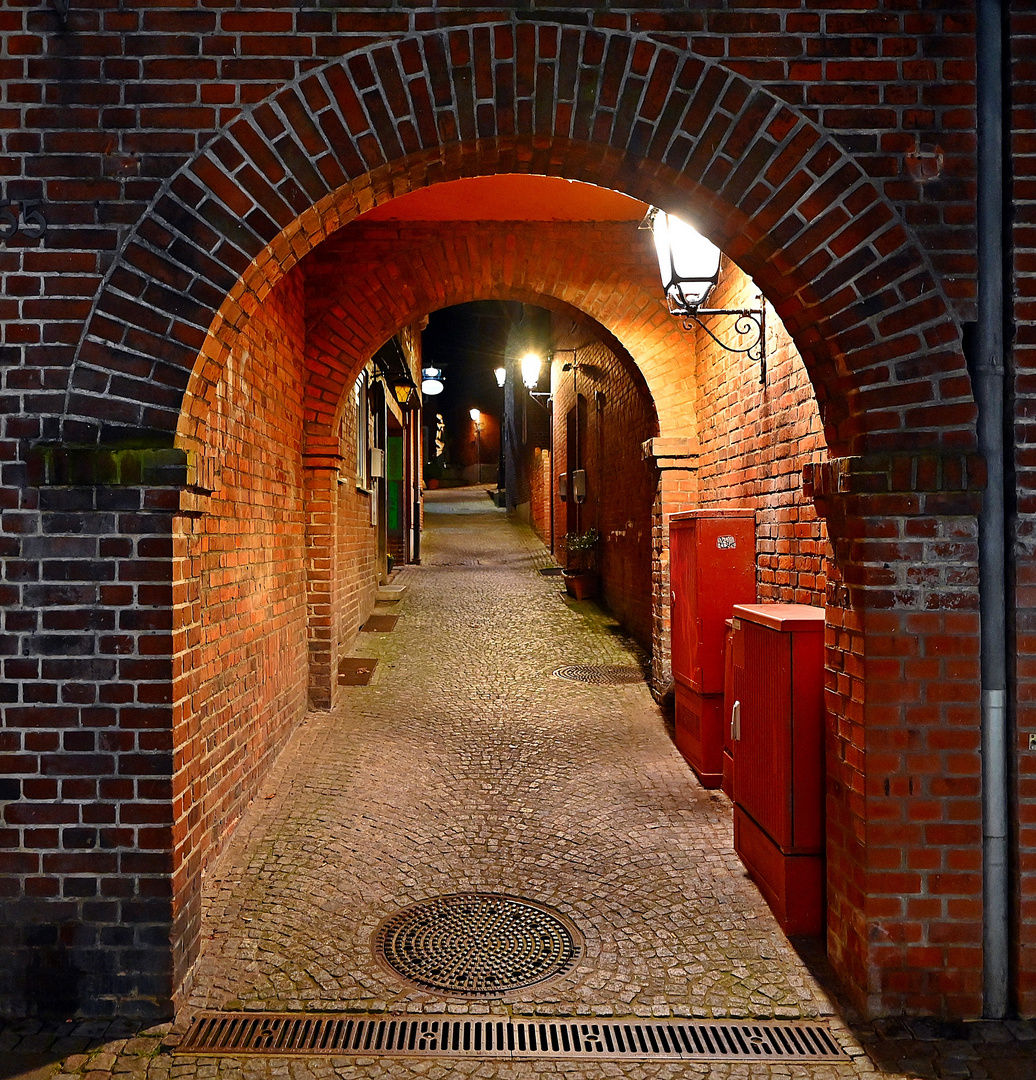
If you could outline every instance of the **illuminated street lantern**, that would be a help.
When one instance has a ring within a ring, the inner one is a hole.
[[[521,357],[521,365],[522,379],[526,388],[530,390],[534,390],[539,381],[542,364],[542,358],[536,353],[530,352]]]
[[[684,221],[658,210],[652,221],[652,230],[664,291],[671,314],[687,317],[697,311],[718,279],[721,257],[720,250]]]
[[[706,308],[702,306],[718,279],[721,260],[721,251],[687,223],[654,207],[648,217],[653,236],[664,293],[670,313],[682,319],[684,328],[690,330],[692,323],[700,327],[721,347],[729,352],[745,354],[748,358],[759,362],[762,383],[766,380],[765,301],[760,293],[758,309],[730,309]],[[704,315],[727,315],[735,317],[734,328],[737,335],[751,335],[749,343],[746,347],[731,346],[722,341],[700,318]]]

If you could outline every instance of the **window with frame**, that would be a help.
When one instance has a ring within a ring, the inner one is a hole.
[[[364,369],[356,380],[354,392],[355,400],[356,435],[356,486],[365,491],[370,490],[369,463],[369,416],[368,393],[368,373]]]

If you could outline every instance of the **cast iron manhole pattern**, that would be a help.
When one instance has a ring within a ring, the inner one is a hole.
[[[639,668],[613,665],[572,665],[558,668],[552,673],[555,677],[578,682],[601,685],[631,684],[645,681],[643,673]]]
[[[356,1056],[394,1058],[556,1059],[583,1060],[774,1062],[845,1062],[849,1059],[825,1021],[600,1019],[594,1018],[521,1019],[510,1017],[249,1013],[205,1013],[197,1018],[174,1053],[213,1056],[277,1055],[282,1056]]]
[[[463,893],[437,897],[401,910],[381,924],[373,937],[374,954],[394,972],[423,989],[474,998],[494,997],[565,975],[581,956],[581,936],[571,922],[553,910],[527,899],[493,893]]]

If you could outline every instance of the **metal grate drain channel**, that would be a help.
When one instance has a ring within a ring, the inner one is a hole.
[[[522,1020],[509,1018],[362,1016],[337,1014],[207,1013],[197,1018],[175,1053],[197,1055],[365,1056],[427,1058],[540,1058],[561,1059],[721,1061],[835,1061],[848,1059],[824,1022],[701,1020],[592,1020],[580,1019]]]
[[[556,669],[553,673],[554,677],[579,682],[600,685],[613,685],[639,683],[644,682],[644,674],[639,668],[613,665],[571,665]]]

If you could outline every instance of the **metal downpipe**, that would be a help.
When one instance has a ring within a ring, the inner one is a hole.
[[[974,373],[978,418],[978,447],[987,464],[988,481],[979,518],[979,538],[982,716],[981,726],[983,839],[983,1011],[986,1018],[1001,1019],[1008,1013],[1008,955],[1009,949],[1006,612],[1004,464],[1004,343],[1003,54],[1003,12],[1001,0],[977,0],[977,16],[978,316]]]

